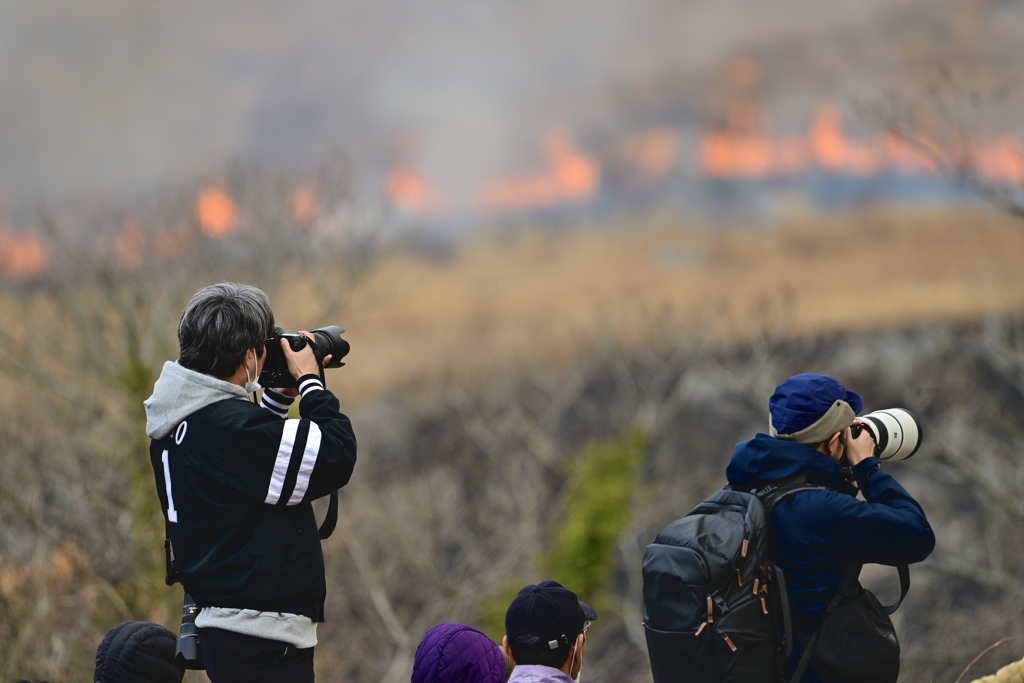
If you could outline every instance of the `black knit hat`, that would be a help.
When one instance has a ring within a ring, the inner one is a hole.
[[[128,621],[115,626],[104,637],[97,650],[94,683],[182,683],[184,672],[175,661],[176,635],[161,625],[149,622]]]

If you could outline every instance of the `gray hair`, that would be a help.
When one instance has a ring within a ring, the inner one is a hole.
[[[232,376],[242,362],[248,349],[254,349],[257,355],[262,355],[265,341],[273,335],[274,317],[267,295],[257,287],[245,284],[222,283],[204,287],[191,297],[182,314],[178,329],[180,351],[179,362],[184,367],[220,378]]]

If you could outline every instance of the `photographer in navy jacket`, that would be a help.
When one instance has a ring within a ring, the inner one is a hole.
[[[180,354],[178,362],[166,362],[145,407],[152,465],[180,580],[201,610],[195,621],[203,663],[211,681],[314,681],[313,660],[317,623],[322,621],[326,591],[324,561],[312,501],[336,491],[350,480],[356,458],[356,443],[349,419],[339,411],[339,401],[321,382],[320,367],[309,344],[296,352],[283,340],[273,340],[274,318],[266,293],[251,285],[223,283],[200,289],[186,305],[178,327]],[[269,343],[279,343],[298,388],[264,391],[260,405],[253,400]],[[289,407],[300,396],[299,419],[287,419]]]
[[[828,606],[840,587],[844,566],[870,563],[895,566],[923,561],[934,549],[935,537],[921,507],[891,475],[881,470],[871,435],[864,429],[855,438],[850,429],[862,407],[862,399],[830,376],[807,373],[791,377],[778,386],[769,401],[770,418],[769,433],[738,444],[725,473],[731,486],[745,491],[802,474],[809,483],[827,488],[799,492],[779,502],[772,510],[773,535],[770,551],[773,560],[784,572],[793,620],[801,633],[810,634],[816,630]],[[786,672],[791,675],[803,651],[798,641]],[[818,681],[812,668],[802,680]],[[851,481],[840,463],[850,467]],[[865,500],[856,498],[859,490]]]

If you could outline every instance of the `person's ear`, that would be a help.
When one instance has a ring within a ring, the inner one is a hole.
[[[578,674],[582,667],[585,650],[585,634],[580,633],[569,653],[570,661],[570,668],[568,673],[571,678],[575,678]]]
[[[842,434],[841,432],[837,432],[828,440],[827,447],[827,455],[834,460],[838,462],[840,458],[838,453],[839,449],[839,445]]]
[[[502,645],[502,650],[508,659],[515,663],[515,659],[512,654],[510,647],[509,641],[506,634],[506,636],[503,636]]]

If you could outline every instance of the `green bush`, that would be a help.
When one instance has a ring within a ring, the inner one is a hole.
[[[569,462],[567,485],[561,521],[555,531],[551,548],[541,560],[544,575],[558,581],[575,592],[585,601],[598,607],[605,602],[604,593],[613,569],[616,545],[630,521],[632,502],[638,488],[637,473],[647,446],[647,436],[641,429],[635,429],[621,439],[590,443],[580,455]]]
[[[549,550],[537,558],[542,580],[553,579],[566,586],[599,611],[606,600],[606,587],[614,566],[615,546],[629,523],[633,499],[638,489],[638,470],[647,446],[647,436],[642,430],[636,429],[619,439],[589,443],[579,455],[569,461],[566,468],[566,491],[559,523],[554,529]],[[500,595],[480,604],[478,622],[481,629],[500,643],[504,632],[504,618],[507,608],[517,593],[529,580],[509,582]]]

